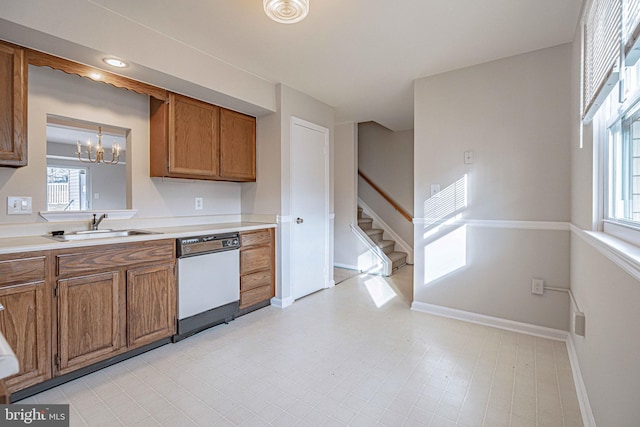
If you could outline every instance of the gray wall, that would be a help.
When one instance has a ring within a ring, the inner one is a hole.
[[[367,122],[358,124],[358,168],[407,212],[412,216],[413,208],[413,181],[414,177],[413,130],[399,131],[392,131],[374,122]],[[397,211],[376,191],[365,181],[361,177],[358,182],[358,196],[409,245],[413,245],[413,224],[407,220]]]
[[[630,267],[636,273],[632,275],[612,260],[610,249],[587,237],[581,230],[594,230],[597,224],[596,199],[594,195],[598,180],[594,172],[599,143],[593,139],[592,125],[584,128],[583,148],[580,148],[579,104],[580,94],[580,33],[578,32],[574,40],[572,55],[572,95],[571,99],[572,115],[571,159],[572,171],[572,211],[571,222],[575,226],[571,241],[571,287],[580,308],[586,315],[586,334],[583,338],[572,333],[572,339],[595,421],[598,426],[638,427],[640,416],[638,401],[640,390],[640,347],[639,335],[640,315],[637,304],[640,299],[640,273],[637,266]],[[638,248],[629,248],[628,253],[636,252]]]
[[[28,166],[21,168],[0,168],[0,199],[5,203],[7,196],[32,196],[33,215],[7,216],[6,210],[0,210],[0,223],[28,223],[43,221],[37,213],[46,210],[46,127],[47,113],[92,122],[109,124],[131,130],[127,150],[128,157],[126,166],[128,207],[138,211],[138,217],[164,217],[233,214],[240,214],[240,183],[181,180],[166,180],[149,177],[149,110],[148,97],[76,76],[47,68],[29,67]],[[194,203],[195,196],[204,197],[204,209],[196,211]]]
[[[557,222],[567,222],[570,216],[570,115],[570,45],[563,45],[418,80],[415,84],[414,203],[417,222],[414,232],[414,300],[506,319],[559,329],[568,330],[568,299],[566,294],[547,292],[542,296],[531,295],[531,278],[543,278],[548,286],[567,287],[569,283],[569,231],[558,229]],[[457,182],[464,183],[466,175],[467,205],[463,207],[450,205],[447,197],[430,199],[430,184],[439,184],[443,190]],[[449,214],[452,224],[438,231],[430,222],[436,211]],[[463,153],[472,149],[475,159],[473,164],[464,164]]]
[[[368,249],[352,231],[351,226],[357,224],[357,163],[358,125],[352,122],[335,126],[335,144],[333,161],[335,186],[334,202],[335,206],[335,225],[334,229],[335,255],[334,262],[336,266],[358,270],[367,270],[376,264],[376,259],[369,253]]]

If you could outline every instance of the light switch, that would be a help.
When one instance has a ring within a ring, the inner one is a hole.
[[[431,197],[438,197],[438,196],[440,192],[440,185],[438,184],[431,184]]]
[[[7,199],[7,215],[27,215],[32,213],[32,197],[23,197],[9,196]]]

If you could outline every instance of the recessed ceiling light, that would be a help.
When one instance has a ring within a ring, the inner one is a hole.
[[[114,67],[121,68],[127,67],[128,65],[127,63],[119,59],[111,57],[103,58],[103,62]]]

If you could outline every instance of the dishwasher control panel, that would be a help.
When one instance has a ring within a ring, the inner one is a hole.
[[[197,236],[177,239],[177,257],[179,258],[221,251],[238,249],[240,246],[239,233],[225,233],[227,234]]]

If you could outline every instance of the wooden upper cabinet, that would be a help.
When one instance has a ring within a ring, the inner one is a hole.
[[[151,135],[150,173],[151,177],[166,177],[234,181],[256,181],[256,119],[251,117],[181,95],[169,93],[167,101],[150,98],[150,131]]]
[[[234,179],[244,181],[256,181],[256,118],[222,108],[220,112],[220,150],[221,176],[224,178]]]
[[[0,166],[20,167],[27,165],[27,81],[28,71],[24,49],[10,44],[0,42]]]
[[[218,179],[220,170],[219,163],[219,107],[176,94],[170,93],[167,102],[151,99],[150,123],[151,137],[151,176],[204,179]]]

